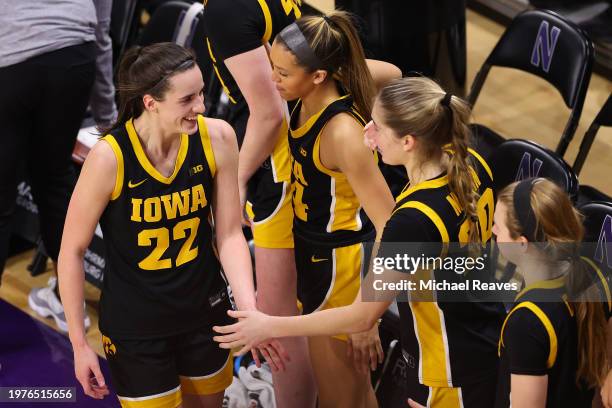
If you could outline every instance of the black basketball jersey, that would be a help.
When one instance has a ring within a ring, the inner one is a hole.
[[[503,305],[499,303],[455,302],[438,301],[398,302],[401,322],[401,337],[404,356],[410,368],[418,371],[419,381],[426,386],[439,387],[457,387],[479,382],[497,373],[497,341],[504,314]],[[382,242],[396,243],[407,242],[432,242],[453,243],[468,242],[468,224],[463,210],[449,188],[448,175],[444,174],[413,186],[408,185],[396,199],[396,206],[383,232]],[[491,170],[482,157],[470,148],[472,173],[480,194],[478,218],[482,242],[487,242],[491,239],[494,208]],[[434,271],[434,278],[439,281],[450,278],[438,273],[455,274],[448,271]]]
[[[594,390],[576,384],[576,374],[578,366],[578,337],[576,321],[573,308],[565,299],[564,277],[538,282],[524,289],[518,294],[514,305],[504,322],[499,343],[500,365],[496,408],[510,408],[511,374],[542,376],[548,375],[546,408],[577,407],[590,408]]]
[[[239,104],[244,103],[243,97],[235,81],[223,62],[227,58],[255,49],[263,44],[271,42],[281,30],[301,16],[301,0],[206,0],[204,17],[206,34],[206,40],[216,75],[220,81],[224,90],[232,104]]]
[[[166,177],[159,173],[147,158],[131,120],[122,127],[103,138],[112,147],[118,162],[115,190],[100,220],[106,251],[106,261],[100,308],[100,329],[107,336],[134,338],[169,335],[187,331],[207,324],[207,310],[227,296],[226,285],[213,244],[213,232],[211,206],[215,161],[204,117],[198,115],[199,131],[191,135],[182,134],[173,175]]]
[[[320,151],[321,133],[328,121],[336,115],[342,113],[349,113],[361,126],[365,126],[365,121],[356,110],[350,95],[345,95],[330,104],[318,113],[310,118],[300,128],[296,127],[302,102],[298,101],[291,115],[289,134],[289,142],[292,158],[292,176],[294,219],[294,233],[305,240],[318,244],[347,245],[373,238],[375,229],[361,206],[346,176],[341,172],[326,168],[320,160]],[[371,160],[376,161],[374,153]]]

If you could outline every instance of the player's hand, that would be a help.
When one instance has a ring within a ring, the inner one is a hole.
[[[378,330],[378,324],[375,324],[370,330],[363,332],[349,335],[347,353],[348,358],[352,357],[357,370],[362,373],[367,373],[369,368],[373,371],[376,369],[377,365],[384,361],[384,354],[380,340]]]
[[[88,344],[74,348],[74,354],[75,372],[77,379],[83,388],[85,394],[96,399],[102,399],[109,394],[109,391],[102,374],[100,368],[97,354],[92,350]]]
[[[247,190],[248,192],[247,182],[239,182],[239,194],[241,213],[241,221],[244,226],[250,227],[251,223],[246,212]]]
[[[601,397],[604,408],[612,408],[612,370],[610,370],[607,375],[605,380],[601,388]]]
[[[258,355],[258,352],[263,355],[273,372],[284,371],[288,362],[290,361],[290,357],[282,345],[278,340],[274,339],[259,344],[256,349],[252,349],[252,354],[257,367],[261,367],[261,362]]]
[[[261,344],[269,340],[268,323],[270,316],[256,310],[238,311],[228,310],[227,314],[239,320],[239,321],[230,325],[222,326],[214,326],[212,330],[223,335],[213,337],[213,340],[219,343],[219,347],[227,349],[242,348],[234,355],[242,355]]]
[[[426,407],[413,400],[409,398],[407,401],[408,406],[411,408],[426,408]]]

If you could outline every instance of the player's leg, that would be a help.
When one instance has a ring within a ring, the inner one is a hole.
[[[293,213],[289,188],[289,183],[271,183],[272,171],[263,171],[254,187],[256,191],[247,208],[253,222],[253,233],[255,245],[255,262],[257,289],[257,308],[267,314],[288,316],[298,314],[296,288],[296,270],[293,247],[293,237],[292,233]],[[291,361],[283,373],[272,373],[276,400],[278,408],[292,407],[302,408],[313,408],[316,402],[316,388],[309,357],[306,339],[301,337],[281,339],[281,343],[291,357]]]

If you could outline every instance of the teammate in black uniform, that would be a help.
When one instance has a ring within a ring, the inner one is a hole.
[[[470,109],[464,101],[443,91],[437,84],[427,78],[404,78],[393,82],[381,91],[374,104],[371,123],[366,127],[366,138],[372,147],[377,147],[385,163],[405,165],[411,182],[397,198],[395,210],[386,224],[382,237],[382,243],[421,242],[442,242],[485,243],[490,239],[493,213],[492,175],[489,166],[476,152],[468,148],[468,124]],[[401,305],[402,348],[411,361],[421,384],[408,384],[412,399],[433,407],[491,407],[494,403],[497,366],[497,342],[504,309],[498,304],[467,304],[435,302],[412,302]],[[286,335],[321,335],[331,333],[360,331],[371,327],[392,302],[364,302],[359,295],[352,305],[293,318],[268,317],[257,313],[238,313],[240,317],[251,316],[228,328],[214,330],[237,333],[216,340],[228,342],[225,347],[247,344],[242,353],[262,338]]]
[[[363,242],[375,238],[375,225],[380,233],[393,208],[392,196],[376,163],[376,155],[362,143],[363,128],[368,120],[374,93],[374,85],[356,32],[347,13],[336,12],[326,17],[304,17],[286,28],[275,38],[270,54],[274,70],[273,79],[284,100],[298,100],[290,118],[289,143],[292,157],[295,252],[298,277],[298,297],[305,313],[352,304],[359,290],[360,273],[364,264]],[[354,355],[369,355],[370,350],[379,350],[372,357],[376,362],[382,354],[377,326],[368,332],[348,336],[309,338],[310,354],[319,392],[320,407],[359,406],[377,406],[366,363],[361,371],[356,370],[346,350],[354,349]]]
[[[606,343],[606,314],[610,316],[610,290],[604,276],[591,275],[587,262],[580,256],[579,247],[584,231],[579,213],[574,209],[567,194],[552,182],[541,178],[512,183],[499,194],[494,229],[501,254],[517,266],[525,282],[525,287],[519,294],[503,325],[499,346],[501,361],[496,407],[577,407],[590,407],[595,387],[600,386],[607,372]],[[604,303],[595,302],[600,292],[608,298]]]
[[[248,249],[241,230],[237,180],[237,147],[233,130],[226,122],[203,118],[203,80],[192,53],[175,44],[161,43],[128,51],[122,61],[119,74],[120,112],[118,120],[89,153],[70,203],[59,260],[60,290],[64,301],[70,337],[74,349],[76,376],[87,394],[101,399],[108,391],[98,365],[97,357],[86,342],[83,326],[83,256],[99,221],[104,236],[106,263],[100,306],[100,330],[113,381],[122,406],[179,406],[183,400],[189,406],[220,407],[224,390],[232,381],[231,355],[217,348],[211,339],[211,325],[228,321],[224,313],[230,306],[224,270],[240,310],[255,308],[254,290]]]
[[[246,209],[254,237],[258,308],[268,313],[280,315],[294,315],[298,313],[296,298],[296,275],[292,229],[293,217],[290,188],[291,178],[290,155],[287,143],[287,107],[278,94],[271,79],[272,72],[268,55],[269,43],[284,27],[301,17],[300,0],[206,0],[204,17],[207,42],[216,73],[230,101],[230,115],[228,120],[236,130],[240,147],[238,179],[241,203]],[[283,339],[284,348],[292,355],[292,361],[282,375],[273,374],[276,402],[281,407],[314,407],[316,400],[316,391],[305,338]]]

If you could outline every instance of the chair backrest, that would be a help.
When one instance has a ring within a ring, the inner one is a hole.
[[[574,162],[573,169],[578,176],[582,168],[590,150],[595,137],[601,126],[608,127],[612,127],[612,92],[597,115],[585,134],[581,143],[578,153]]]
[[[591,259],[604,274],[609,277],[612,270],[612,202],[590,202],[582,205],[578,208],[584,216],[585,235],[583,241],[583,255]]]
[[[578,190],[578,183],[577,178],[569,165],[554,152],[533,142],[519,139],[513,139],[505,142],[500,145],[492,156],[491,162],[493,170],[494,188],[496,193],[512,182],[532,177],[545,177],[562,187],[574,200],[577,196]]]
[[[592,70],[594,50],[592,42],[580,28],[553,12],[546,10],[530,10],[517,15],[506,30],[476,76],[468,100],[474,106],[490,68],[494,66],[513,68],[536,75],[549,83],[559,91],[567,107],[571,109],[571,113],[555,152],[563,156],[575,132],[581,113]]]

